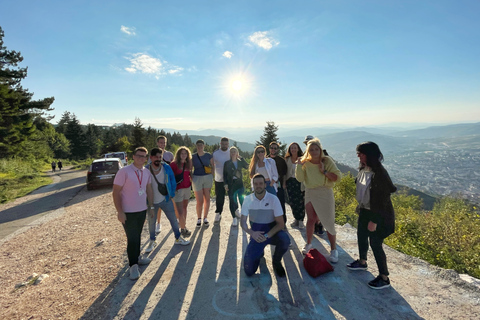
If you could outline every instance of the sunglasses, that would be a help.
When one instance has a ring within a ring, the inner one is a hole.
[[[261,153],[265,153],[265,150],[260,150],[256,152],[258,153],[257,154]]]

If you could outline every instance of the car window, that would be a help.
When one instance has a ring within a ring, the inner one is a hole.
[[[92,171],[98,171],[113,170],[117,170],[119,169],[118,162],[114,161],[107,161],[103,162],[97,162],[92,164]]]
[[[124,154],[123,152],[121,153],[113,153],[113,157],[115,158],[119,158],[123,160],[124,160],[125,156],[124,158]]]

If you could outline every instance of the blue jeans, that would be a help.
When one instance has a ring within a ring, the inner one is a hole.
[[[152,217],[148,213],[148,220],[150,237],[151,241],[156,239],[155,226],[157,218],[158,209],[160,208],[164,212],[170,223],[175,236],[175,240],[179,238],[181,234],[179,230],[179,226],[176,217],[172,198],[167,203],[164,199],[161,203],[154,204],[154,212]]]
[[[274,187],[273,186],[272,184],[271,186],[271,181],[266,181],[266,191],[276,196],[277,196],[277,193]]]
[[[255,273],[258,268],[261,259],[264,255],[264,249],[267,245],[271,244],[276,246],[273,257],[273,264],[280,263],[283,256],[288,250],[290,243],[290,239],[287,233],[281,230],[272,237],[263,242],[259,243],[251,238],[246,250],[244,258],[244,270],[247,276],[251,276]],[[254,231],[263,231],[266,233],[271,230],[271,229],[275,224],[275,222],[270,224],[263,224],[251,223],[251,229]]]

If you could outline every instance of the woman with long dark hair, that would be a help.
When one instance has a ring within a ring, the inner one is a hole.
[[[335,182],[341,179],[341,173],[333,160],[329,156],[325,156],[319,139],[313,139],[307,142],[307,148],[305,154],[300,158],[295,170],[296,179],[300,182],[304,182],[306,188],[305,193],[305,206],[307,214],[307,243],[301,252],[305,254],[312,248],[312,239],[316,221],[321,220],[325,229],[326,229],[331,248],[329,260],[334,263],[338,261],[338,252],[336,248],[335,209],[335,203],[333,189]]]
[[[304,188],[300,182],[295,178],[295,171],[297,163],[297,160],[303,156],[303,152],[300,147],[298,143],[292,142],[289,146],[286,153],[285,159],[287,166],[287,172],[284,183],[284,190],[288,193],[289,202],[295,221],[291,225],[291,227],[298,228],[304,228],[305,206],[305,193]]]
[[[357,231],[357,237],[360,259],[348,264],[347,268],[351,270],[367,270],[367,255],[369,241],[378,267],[380,275],[368,283],[369,287],[373,289],[382,289],[390,287],[390,283],[386,257],[383,247],[383,240],[395,231],[395,217],[390,195],[398,189],[393,184],[386,169],[382,166],[383,155],[376,143],[369,141],[360,144],[356,146],[357,155],[360,161],[359,170],[356,180],[356,196],[358,203],[357,211],[359,215]]]
[[[266,148],[262,145],[258,145],[254,150],[254,154],[250,163],[249,168],[249,173],[251,180],[256,173],[262,174],[264,176],[266,184],[266,191],[272,194],[277,195],[277,189],[278,173],[275,161],[271,158],[266,158]],[[253,189],[253,179],[252,181],[252,191]]]

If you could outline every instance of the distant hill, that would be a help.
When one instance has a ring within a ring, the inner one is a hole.
[[[210,136],[196,135],[188,135],[194,144],[197,139],[202,139],[204,140],[206,144],[210,145],[219,144],[222,137],[223,136],[208,135]],[[242,151],[253,152],[255,147],[255,145],[251,143],[243,142],[236,141],[232,139],[230,139],[230,146],[233,146],[235,141],[237,143],[237,147],[241,149]]]
[[[422,129],[411,130],[403,131],[399,131],[392,134],[400,137],[405,137],[421,139],[448,138],[460,137],[463,136],[480,135],[480,122],[476,123],[458,124],[451,125],[439,126],[434,126]]]

